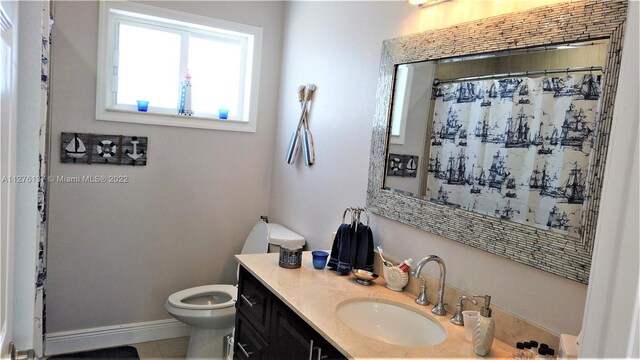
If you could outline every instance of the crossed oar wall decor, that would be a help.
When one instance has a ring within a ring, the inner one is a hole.
[[[314,84],[307,84],[306,86],[302,85],[298,87],[297,91],[298,95],[298,99],[301,104],[301,113],[298,125],[291,138],[288,146],[285,159],[288,164],[294,164],[301,145],[302,146],[305,165],[310,167],[315,161],[315,155],[312,135],[308,126],[308,119],[311,100],[316,87]]]

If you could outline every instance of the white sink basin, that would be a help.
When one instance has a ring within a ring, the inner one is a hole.
[[[436,321],[426,316],[395,304],[366,300],[361,300],[340,304],[337,309],[337,317],[352,329],[364,335],[386,343],[412,347],[429,346],[437,344],[446,339],[446,333],[443,327]]]

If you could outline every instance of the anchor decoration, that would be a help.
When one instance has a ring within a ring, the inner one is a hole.
[[[147,159],[147,150],[148,138],[137,136],[106,135],[75,133],[69,133],[61,132],[60,161],[63,163],[80,163],[90,164],[94,163],[118,165],[145,166]]]
[[[143,150],[142,149],[140,153],[138,153],[138,144],[141,142],[136,138],[138,137],[132,137],[132,140],[129,142],[133,145],[133,149],[132,151],[126,150],[126,155],[130,158],[134,160],[137,160],[145,155],[145,151]]]

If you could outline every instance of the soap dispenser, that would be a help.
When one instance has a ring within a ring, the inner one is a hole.
[[[481,296],[473,296],[475,297],[484,299],[484,305],[480,310],[478,319],[473,332],[473,346],[475,354],[481,356],[485,356],[490,352],[494,337],[495,329],[495,321],[492,316],[492,312],[490,305],[491,296],[487,295]]]

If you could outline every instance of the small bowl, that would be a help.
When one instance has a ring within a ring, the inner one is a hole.
[[[356,277],[355,281],[359,284],[367,286],[372,285],[372,281],[378,278],[380,276],[372,272],[361,269],[352,269],[352,274]]]

